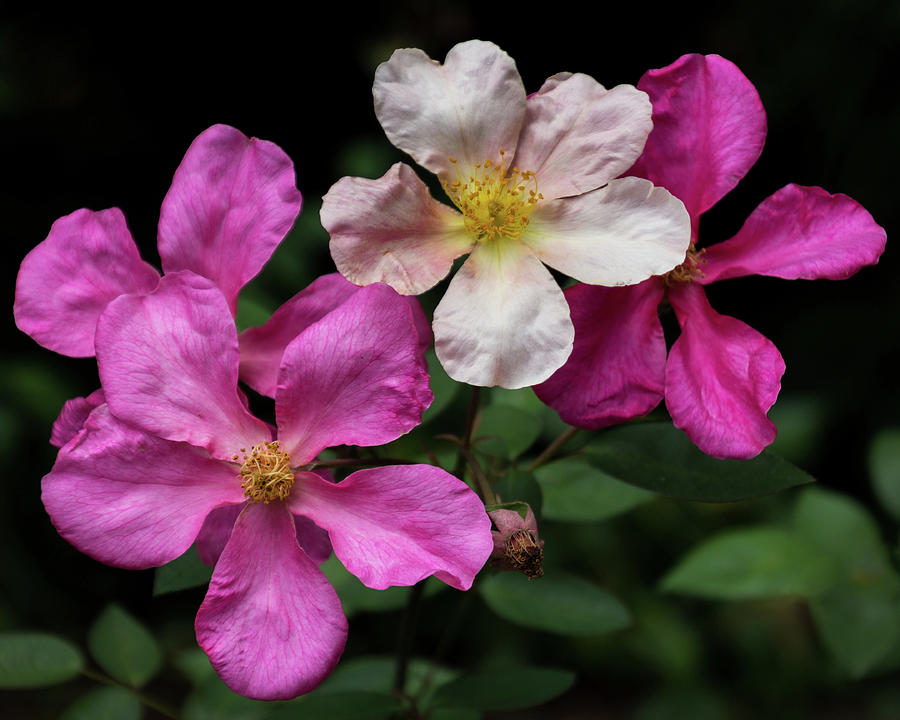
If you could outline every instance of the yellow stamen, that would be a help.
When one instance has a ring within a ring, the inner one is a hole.
[[[268,441],[252,446],[249,456],[242,447],[243,463],[239,472],[245,495],[250,502],[261,502],[266,503],[285,500],[290,494],[295,478],[290,468],[290,457],[281,449],[278,441]],[[239,460],[236,454],[232,459]]]
[[[705,276],[700,266],[707,262],[701,257],[705,251],[705,249],[696,250],[692,243],[687,252],[685,260],[682,264],[665,274],[664,277],[666,284],[692,282],[698,278]]]

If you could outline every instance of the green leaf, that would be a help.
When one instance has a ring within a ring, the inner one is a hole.
[[[183,650],[176,655],[173,662],[174,666],[190,681],[193,686],[199,686],[214,675],[214,671],[206,654],[199,647],[194,647]]]
[[[544,505],[544,516],[549,519],[572,522],[593,522],[605,520],[625,512],[654,498],[654,494],[647,491],[619,481],[580,458],[570,458],[553,462],[535,469],[535,475],[541,489]]]
[[[900,520],[900,428],[890,428],[881,431],[873,439],[868,450],[868,466],[874,493],[885,510],[896,520]]]
[[[107,687],[94,690],[75,701],[61,716],[60,720],[140,720],[142,709],[140,701],[126,690],[116,687]]]
[[[200,586],[208,585],[213,569],[204,564],[200,559],[195,546],[192,546],[186,553],[169,563],[156,569],[154,574],[153,595],[155,596]]]
[[[429,422],[446,409],[452,403],[459,391],[460,384],[450,378],[444,370],[437,358],[434,350],[428,350],[426,354],[431,389],[434,396],[433,404],[422,414],[422,424]]]
[[[488,405],[482,408],[475,434],[475,449],[486,454],[513,459],[529,448],[541,433],[541,423],[538,417],[527,411],[504,405]]]
[[[145,684],[157,673],[162,663],[162,656],[158,644],[150,632],[138,621],[116,603],[107,606],[92,626],[88,634],[88,646],[92,655],[99,665],[113,678],[128,685],[139,687]]]
[[[498,616],[517,624],[566,635],[591,636],[612,632],[626,627],[630,622],[630,613],[616,598],[603,589],[579,577],[555,571],[531,582],[523,575],[516,573],[503,573],[488,578],[480,584],[480,593],[487,604]]]
[[[77,648],[64,639],[44,633],[10,632],[0,634],[0,688],[7,689],[32,688],[53,685],[67,681],[77,676],[83,668],[83,657]]]
[[[797,595],[810,598],[825,590],[836,581],[837,569],[834,562],[798,533],[775,527],[760,526],[729,531],[713,537],[691,550],[662,581],[662,590],[703,597],[722,599],[747,599]]]
[[[400,699],[387,694],[371,692],[347,692],[338,694],[317,694],[309,695],[287,704],[266,715],[266,720],[320,720],[324,718],[331,720],[386,720],[403,707],[403,703]]]
[[[523,665],[463,675],[439,688],[434,696],[434,706],[482,710],[507,710],[531,707],[545,703],[565,693],[575,681],[575,674],[569,671]]]
[[[585,448],[585,457],[591,464],[618,479],[658,493],[683,499],[710,502],[729,502],[767,495],[795,486],[813,482],[813,477],[778,456],[765,452],[750,460],[721,460],[707,456],[694,446],[685,434],[666,421],[621,426],[605,432]]]
[[[531,472],[510,468],[501,479],[494,484],[493,490],[501,502],[509,502],[518,501],[527,503],[531,508],[537,520],[540,521],[542,514],[542,494],[541,489],[534,476]]]
[[[894,575],[886,575],[876,582],[862,585],[848,581],[831,588],[824,593],[810,600],[810,606],[815,623],[825,645],[841,665],[855,678],[861,677],[877,666],[880,661],[886,657],[900,638],[900,582]]]
[[[486,505],[485,510],[488,514],[496,510],[510,510],[518,513],[523,520],[527,518],[529,507],[526,503],[520,502],[512,502],[508,503],[503,503],[495,505]]]
[[[267,720],[273,708],[273,703],[246,698],[231,691],[217,676],[213,676],[190,694],[185,703],[182,714],[183,720]],[[289,703],[290,707],[294,708],[294,703]]]

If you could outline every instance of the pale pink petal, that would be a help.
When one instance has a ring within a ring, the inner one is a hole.
[[[763,201],[748,218],[738,233],[729,240],[709,247],[702,257],[703,276],[698,280],[704,284],[728,278],[757,274],[790,279],[845,279],[866,265],[876,264],[885,247],[886,233],[860,204],[844,194],[830,194],[818,187],[807,187],[790,184]]]
[[[192,143],[174,176],[172,184],[162,204],[159,223],[158,244],[164,271],[190,270],[214,281],[225,296],[233,314],[239,290],[258,273],[291,228],[301,208],[301,197],[296,185],[293,165],[289,157],[276,144],[255,138],[248,138],[236,129],[225,125],[215,125],[199,135]]]
[[[493,43],[474,40],[455,45],[447,55],[443,65],[431,60],[421,49],[397,49],[388,61],[378,66],[373,87],[376,115],[389,140],[397,147],[412,156],[418,164],[437,174],[443,181],[450,182],[457,178],[450,157],[458,158],[460,170],[466,173],[487,158],[499,161],[499,150],[504,149],[512,157],[525,111],[525,90],[513,60]]]
[[[386,285],[376,284],[361,289],[337,309],[309,327],[288,345],[283,357],[275,399],[279,439],[296,467],[310,461],[323,448],[341,444],[369,446],[390,442],[415,427],[432,400],[424,356],[419,350],[419,338],[409,304]]]
[[[322,224],[330,235],[330,250],[337,268],[348,280],[360,286],[382,281],[405,295],[422,293],[444,278],[450,270],[454,259],[470,250],[472,241],[465,228],[461,214],[432,198],[426,186],[409,166],[397,162],[378,180],[346,177],[334,184],[324,198],[320,214]]]
[[[248,412],[237,392],[239,354],[236,329],[221,292],[209,280],[185,271],[165,275],[154,293],[142,296],[122,296],[110,304],[98,322],[96,346],[101,380],[110,408],[120,419],[169,440],[187,442],[207,449],[215,457],[228,460],[242,449],[272,437],[268,427]]]
[[[675,426],[685,431],[693,442],[705,453],[714,457],[744,459],[756,456],[776,438],[776,428],[766,414],[777,398],[785,365],[779,351],[769,340],[739,320],[716,313],[710,306],[702,286],[690,283],[670,287],[668,297],[678,317],[683,333],[671,348],[666,369],[666,404]]]
[[[94,409],[105,402],[105,397],[102,389],[98,389],[86,397],[76,397],[65,402],[57,419],[52,427],[50,443],[60,449],[71,440],[83,427],[88,417]]]
[[[16,282],[14,313],[17,326],[41,345],[56,352],[73,357],[94,356],[94,336],[97,318],[109,302],[123,293],[143,293],[152,291],[159,279],[157,271],[141,259],[121,211],[117,207],[97,212],[81,209],[55,220],[47,238],[28,253],[22,262]]]
[[[766,133],[766,118],[762,103],[754,86],[733,63],[717,55],[688,54],[667,67],[646,72],[637,87],[648,93],[653,105],[653,128],[643,154],[631,172],[669,190],[684,202],[691,216],[695,240],[698,218],[734,187],[756,161],[761,153]]]
[[[298,474],[296,489],[287,501],[292,512],[306,516],[328,531],[336,554],[345,567],[369,587],[383,589],[393,585],[411,585],[432,574],[457,589],[467,590],[493,550],[491,523],[480,500],[466,484],[442,469],[429,465],[407,465],[358,470],[336,485],[329,483],[311,473]]]
[[[610,181],[605,187],[574,197],[537,203],[522,239],[544,263],[582,282],[608,286],[636,284],[654,275],[661,275],[682,263],[690,241],[690,219],[681,201],[666,190],[640,178],[629,177]]]
[[[455,275],[434,313],[433,328],[437,356],[449,376],[458,381],[480,386],[499,385],[506,388],[520,388],[542,382],[564,363],[571,352],[574,332],[565,298],[555,280],[528,247],[520,242],[501,240],[478,246]]]
[[[247,503],[236,505],[232,505],[216,509],[208,514],[196,538],[196,543],[199,556],[202,562],[210,567],[214,567],[226,545],[236,521]],[[332,548],[327,533],[306,517],[294,516],[298,544],[317,565],[324,562],[331,556]]]
[[[238,694],[261,700],[289,699],[312,690],[331,672],[343,651],[347,633],[347,624],[337,594],[315,564],[298,546],[293,519],[282,502],[268,504],[252,503],[242,512],[215,567],[207,594],[198,612],[195,627],[198,642],[225,684]]]
[[[42,481],[42,500],[52,522],[60,534],[82,552],[104,563],[119,567],[137,569],[162,565],[182,555],[194,541],[208,513],[220,505],[241,502],[243,494],[237,474],[237,466],[211,459],[203,452],[189,445],[167,441],[143,432],[118,421],[102,405],[93,411],[80,435],[61,450],[52,470]]]
[[[575,329],[574,349],[568,360],[550,379],[534,388],[539,399],[557,411],[564,422],[582,428],[597,429],[643,415],[657,406],[663,397],[665,385],[666,346],[657,310],[663,296],[663,281],[659,278],[652,278],[637,285],[615,288],[578,284],[565,291]]]
[[[555,76],[547,81],[539,92],[528,97],[525,117],[513,165],[524,171],[532,171],[537,175],[538,190],[548,199],[577,195],[598,188],[629,169],[639,157],[652,127],[650,101],[646,94],[629,85],[620,85],[609,91],[588,75],[575,74],[564,77]]]

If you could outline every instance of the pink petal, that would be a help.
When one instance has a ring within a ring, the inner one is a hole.
[[[657,310],[663,295],[663,284],[661,278],[653,278],[637,285],[615,288],[578,284],[565,291],[575,329],[574,349],[568,360],[550,379],[534,388],[539,399],[557,411],[564,422],[582,428],[597,429],[646,414],[662,401],[665,384],[666,346]]]
[[[512,157],[525,111],[525,91],[513,60],[493,43],[474,40],[453,46],[442,65],[432,60],[421,49],[397,49],[388,61],[377,67],[373,89],[376,115],[390,142],[413,157],[418,164],[437,174],[444,181],[451,182],[457,175],[449,157],[458,159],[460,170],[465,174],[487,158],[499,161],[499,149],[505,149]]]
[[[192,446],[160,439],[117,421],[102,404],[92,413],[79,437],[62,449],[52,470],[42,481],[42,499],[53,524],[62,536],[81,551],[102,562],[119,567],[137,569],[162,565],[182,555],[194,541],[208,513],[218,506],[242,502],[243,494],[237,475],[238,466],[213,460]]]
[[[520,388],[542,382],[564,363],[571,351],[574,332],[563,293],[549,272],[523,243],[516,241],[501,241],[477,246],[451,281],[447,291],[434,313],[433,329],[437,356],[447,373],[455,380],[481,386],[499,385],[508,388]]]
[[[239,290],[260,271],[292,226],[301,208],[301,196],[296,187],[293,163],[276,144],[255,138],[248,138],[236,129],[225,125],[215,125],[202,133],[193,141],[176,173],[161,208],[158,237],[158,243],[164,271],[190,270],[210,279],[218,285],[234,314]]]
[[[377,284],[361,289],[337,309],[309,327],[287,346],[283,356],[276,397],[276,413],[279,439],[296,467],[310,461],[323,448],[341,444],[369,446],[390,442],[415,427],[432,400],[424,357],[419,350],[419,337],[409,304],[388,286]]]
[[[94,356],[94,336],[97,318],[109,302],[123,293],[143,293],[152,291],[160,278],[156,270],[141,260],[122,213],[117,207],[97,212],[84,209],[78,210],[55,221],[47,238],[28,253],[22,262],[16,284],[14,315],[17,326],[44,347],[64,355],[75,357]]]
[[[393,585],[411,585],[432,574],[457,589],[467,590],[493,550],[491,523],[480,500],[467,485],[442,469],[428,465],[408,465],[358,470],[336,485],[327,482],[312,473],[301,473],[297,479],[298,487],[288,500],[292,512],[306,516],[328,531],[336,554],[345,567],[369,587],[381,590]]]
[[[242,513],[215,568],[206,597],[198,612],[195,626],[197,638],[219,676],[235,693],[261,700],[289,699],[312,690],[328,675],[337,663],[346,642],[347,624],[337,594],[315,564],[298,546],[293,519],[282,503],[250,503]]]
[[[690,220],[682,202],[666,190],[639,178],[629,177],[610,181],[605,187],[574,197],[538,203],[531,216],[531,222],[521,238],[544,263],[582,282],[609,286],[635,284],[655,275],[664,274],[683,262],[690,242]]]
[[[50,443],[60,449],[69,442],[83,427],[88,417],[94,409],[105,402],[105,397],[102,389],[98,389],[86,397],[77,397],[66,401],[57,419],[52,427]]]
[[[651,106],[647,95],[632,86],[623,85],[607,90],[589,75],[573,74],[562,79],[555,75],[538,92],[528,97],[525,118],[513,164],[523,170],[533,171],[537,177],[539,191],[548,199],[577,195],[598,188],[629,169],[640,155],[651,129]]]
[[[196,540],[198,553],[202,562],[210,567],[214,567],[226,545],[236,521],[247,503],[237,505],[231,505],[213,510],[206,518]],[[294,516],[298,544],[315,563],[320,564],[324,562],[330,557],[332,550],[328,534],[306,517]]]
[[[645,73],[637,87],[648,93],[653,105],[653,127],[644,152],[630,173],[665,187],[683,201],[691,217],[695,240],[699,216],[731,190],[756,162],[762,150],[766,133],[766,118],[762,103],[754,86],[733,63],[717,55],[688,54],[667,67]]]
[[[709,247],[702,257],[704,275],[699,282],[706,284],[719,280],[753,274],[767,275],[788,279],[845,279],[864,266],[876,263],[885,247],[886,233],[863,207],[846,195],[828,193],[819,187],[806,187],[790,184],[763,201],[748,218],[736,236],[727,241]]]
[[[756,456],[776,438],[776,427],[765,415],[777,398],[785,365],[776,347],[766,338],[745,324],[731,317],[720,315],[711,309],[702,286],[691,283],[669,287],[668,297],[678,317],[683,332],[671,349],[666,369],[666,404],[675,426],[685,431],[693,442],[705,453],[714,457],[744,459]]]
[[[320,215],[322,223],[331,236],[330,247],[332,256],[340,273],[353,283],[367,285],[376,282],[386,283],[402,294],[418,294],[426,291],[446,276],[450,270],[454,259],[470,250],[472,241],[465,229],[461,214],[432,198],[426,186],[409,166],[397,162],[378,180],[346,177],[338,181],[324,197]]]
[[[143,296],[122,296],[110,304],[99,320],[97,331],[97,352],[100,375],[110,409],[121,419],[160,437],[206,448],[215,457],[226,461],[239,451],[271,437],[268,427],[248,412],[237,392],[239,354],[236,329],[221,292],[208,280],[188,271],[165,275],[154,293]]]

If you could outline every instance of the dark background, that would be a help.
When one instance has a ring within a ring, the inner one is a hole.
[[[788,182],[821,186],[832,192],[844,192],[863,204],[888,231],[888,248],[879,264],[844,282],[791,282],[761,278],[732,280],[709,290],[716,310],[740,318],[776,342],[787,363],[780,405],[805,417],[807,443],[799,460],[824,485],[872,502],[865,471],[865,448],[877,429],[900,425],[899,264],[890,239],[898,220],[900,104],[897,82],[900,4],[867,0],[762,0],[745,4],[644,3],[544,4],[406,2],[359,5],[294,5],[291,12],[253,2],[236,13],[213,6],[204,13],[144,4],[105,13],[74,6],[62,14],[4,12],[0,19],[0,195],[7,308],[0,385],[0,570],[0,629],[26,628],[58,632],[76,640],[107,601],[115,598],[156,628],[174,624],[187,639],[199,596],[183,594],[155,601],[150,598],[151,574],[108,569],[75,552],[56,535],[39,501],[39,481],[54,462],[48,431],[64,398],[90,393],[97,385],[94,361],[66,359],[44,350],[14,327],[11,309],[17,264],[46,235],[53,220],[78,208],[122,207],[144,258],[157,265],[155,231],[159,205],[190,140],[214,122],[278,143],[293,158],[305,204],[300,223],[277,260],[294,275],[264,274],[256,295],[280,303],[321,273],[334,271],[317,217],[318,200],[342,174],[380,175],[401,156],[383,137],[372,110],[371,85],[375,67],[397,47],[419,47],[438,61],[458,41],[475,38],[495,41],[515,59],[528,91],[535,91],[547,76],[563,70],[589,73],[608,86],[637,82],[644,70],[666,66],[685,52],[718,53],[735,62],[757,87],[768,114],[769,135],[761,159],[737,188],[703,218],[701,244],[729,238],[758,203]],[[625,717],[644,692],[641,672],[623,672],[620,686],[596,691],[609,669],[585,666],[594,679],[579,686],[576,696],[600,716]],[[851,706],[867,690],[837,683],[838,707]],[[392,637],[364,618],[350,629],[362,638]],[[816,704],[810,690],[790,702]],[[652,551],[636,546],[634,563]],[[770,711],[779,703],[757,698]],[[753,703],[753,683],[744,700]]]

